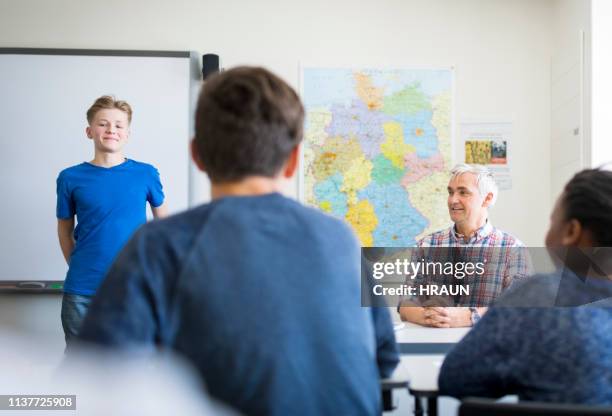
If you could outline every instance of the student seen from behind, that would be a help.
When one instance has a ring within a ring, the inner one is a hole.
[[[211,395],[247,415],[372,415],[381,413],[379,378],[388,376],[399,361],[388,308],[361,308],[360,279],[360,248],[350,228],[339,220],[280,195],[284,182],[296,172],[304,118],[304,109],[295,91],[278,77],[263,68],[239,67],[211,77],[204,86],[197,106],[192,155],[198,167],[210,177],[213,201],[177,215],[143,226],[118,257],[92,305],[80,335],[80,340],[117,348],[169,348],[187,358],[199,372]]]
[[[154,217],[165,217],[164,197],[158,171],[151,165],[128,159],[124,156],[123,149],[129,138],[132,109],[128,103],[109,96],[102,96],[96,100],[87,112],[88,125],[85,132],[94,145],[94,156],[92,160],[62,170],[57,179],[57,203],[58,233],[61,250],[69,266],[65,280],[61,314],[61,320],[67,344],[76,336],[92,298],[116,255],[138,227],[146,221],[146,203],[150,203]]]

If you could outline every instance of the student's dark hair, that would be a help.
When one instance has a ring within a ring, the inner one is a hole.
[[[304,110],[297,93],[284,81],[266,69],[257,67],[238,67],[216,74],[207,80],[199,96],[195,120],[195,149],[212,182],[217,183],[237,181],[250,175],[273,177],[277,175],[292,151],[302,139]]]
[[[592,233],[595,245],[603,247],[612,247],[612,171],[597,168],[584,170],[576,174],[565,186],[562,201],[562,205],[567,220],[576,219],[581,225]]]

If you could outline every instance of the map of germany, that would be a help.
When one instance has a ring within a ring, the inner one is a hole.
[[[398,247],[415,245],[416,241],[426,234],[448,226],[449,221],[446,206],[446,190],[451,153],[452,73],[450,69],[433,70],[407,69],[398,70],[323,68],[304,68],[302,76],[302,95],[306,109],[305,141],[303,155],[303,197],[306,203],[347,221],[353,228],[362,245],[366,247],[375,246]]]

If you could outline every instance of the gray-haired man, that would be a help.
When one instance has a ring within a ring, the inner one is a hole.
[[[477,249],[470,251],[494,258],[487,265],[485,273],[471,284],[471,293],[458,303],[469,306],[460,307],[427,306],[415,299],[403,299],[398,308],[402,320],[434,327],[459,327],[472,326],[486,311],[486,305],[490,304],[515,279],[529,275],[529,262],[521,241],[511,235],[492,226],[488,219],[488,209],[496,203],[498,188],[491,173],[484,166],[460,164],[452,169],[448,188],[448,207],[450,218],[455,225],[427,236],[418,242],[418,246],[424,248],[433,247],[466,248]],[[494,250],[485,250],[494,247],[499,248]]]

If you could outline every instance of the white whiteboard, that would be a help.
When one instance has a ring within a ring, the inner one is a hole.
[[[133,109],[130,140],[124,149],[127,158],[152,164],[159,170],[169,211],[175,213],[187,208],[189,203],[189,177],[190,163],[188,145],[191,134],[193,88],[198,84],[189,52],[162,53],[158,52],[43,50],[24,50],[0,49],[0,95],[2,102],[0,109],[0,194],[3,198],[0,219],[0,280],[64,280],[67,269],[57,238],[56,199],[56,178],[61,169],[93,159],[93,143],[85,136],[86,120],[85,113],[97,97],[108,94],[129,102]]]

